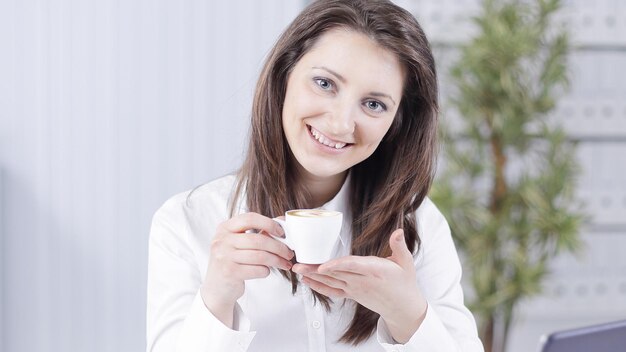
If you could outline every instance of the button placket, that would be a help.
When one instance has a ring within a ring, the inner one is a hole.
[[[246,347],[244,342],[243,341],[239,341],[238,344],[238,350],[241,351],[245,351],[245,347]]]
[[[317,337],[318,344],[317,345],[318,351],[325,351],[326,346],[325,345],[325,331],[323,321],[324,323],[324,311],[321,303],[317,302],[314,306],[314,319],[311,323],[311,328],[312,326]],[[313,304],[313,298],[311,295],[311,304]]]
[[[313,296],[311,290],[307,287],[302,297],[307,321],[307,327],[309,339],[309,351],[325,351],[325,336],[323,320],[324,319],[323,310],[320,303],[314,304]]]

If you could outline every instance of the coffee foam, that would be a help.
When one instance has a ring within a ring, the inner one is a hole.
[[[289,210],[288,215],[301,217],[330,217],[338,215],[339,213],[335,211],[332,211],[320,209],[304,209],[302,210],[296,210],[290,211]]]

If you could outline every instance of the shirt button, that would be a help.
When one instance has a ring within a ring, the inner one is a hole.
[[[318,329],[322,326],[321,325],[320,321],[315,320],[315,321],[312,322],[312,326],[314,329]]]

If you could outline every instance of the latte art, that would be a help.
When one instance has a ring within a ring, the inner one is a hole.
[[[301,210],[295,210],[287,212],[288,215],[302,217],[310,217],[314,218],[319,217],[330,217],[339,215],[340,213],[336,211],[332,211],[320,209],[305,209]]]

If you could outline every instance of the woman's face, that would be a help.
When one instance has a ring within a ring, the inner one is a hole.
[[[312,176],[323,178],[338,175],[372,155],[391,125],[400,103],[403,88],[404,72],[397,57],[362,34],[343,29],[333,29],[321,36],[313,47],[297,62],[288,78],[286,94],[282,114],[282,125],[291,150],[301,167]]]

